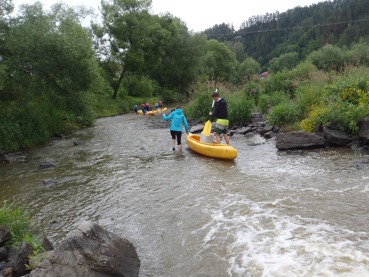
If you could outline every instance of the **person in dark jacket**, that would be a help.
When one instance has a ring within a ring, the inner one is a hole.
[[[216,134],[216,143],[220,144],[221,142],[220,136],[222,133],[227,145],[231,144],[230,143],[229,138],[227,134],[228,126],[229,125],[228,114],[227,103],[225,99],[220,97],[219,93],[216,91],[212,93],[212,97],[214,100],[215,105],[214,106],[214,112],[210,112],[209,114],[210,116],[214,116],[216,119],[215,128],[214,126],[214,131]]]
[[[178,150],[178,151],[182,151],[182,145],[181,141],[183,126],[185,127],[186,134],[189,134],[189,128],[187,120],[180,106],[176,106],[178,107],[167,116],[166,114],[163,114],[163,118],[167,121],[171,119],[172,119],[170,126],[170,132],[172,139],[172,148],[174,152],[175,150],[175,144],[177,140]]]

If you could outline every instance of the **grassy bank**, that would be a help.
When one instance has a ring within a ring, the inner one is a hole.
[[[230,125],[244,125],[250,122],[252,112],[261,112],[267,115],[268,123],[275,126],[283,127],[287,130],[302,130],[313,132],[317,125],[328,126],[334,126],[351,134],[357,134],[359,130],[361,121],[369,114],[369,67],[347,67],[341,72],[328,73],[317,69],[312,65],[302,64],[291,70],[271,74],[266,78],[261,78],[257,76],[252,80],[241,87],[237,87],[226,85],[219,87],[220,95],[228,101]],[[206,120],[211,106],[212,101],[211,92],[205,84],[199,85],[194,90],[191,100],[185,109],[187,116],[192,118]]]

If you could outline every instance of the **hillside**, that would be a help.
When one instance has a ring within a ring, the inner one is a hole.
[[[297,52],[301,61],[310,53],[318,49],[327,44],[335,45],[340,47],[349,46],[353,43],[357,43],[360,39],[364,39],[368,40],[369,32],[369,0],[336,0],[323,2],[306,7],[297,7],[282,13],[270,13],[260,16],[253,16],[243,23],[239,31],[235,31],[225,24],[217,25],[204,31],[209,38],[214,38],[221,41],[233,44],[238,43],[242,43],[248,55],[256,60],[265,68],[268,66],[268,62],[274,58],[286,53]]]

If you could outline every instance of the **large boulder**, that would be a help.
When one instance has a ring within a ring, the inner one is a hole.
[[[328,127],[324,127],[323,130],[325,140],[330,144],[331,144],[335,146],[346,146],[351,143],[353,142],[352,137],[350,137],[347,133],[343,132],[343,131]]]
[[[292,131],[294,132],[282,133],[278,133],[276,137],[276,146],[278,150],[287,150],[308,149],[321,148],[325,146],[325,139],[320,135],[313,133],[306,132],[302,131]]]
[[[54,277],[58,276],[81,277],[97,277],[110,276],[133,277],[139,275],[140,262],[134,246],[127,240],[118,236],[96,224],[89,222],[83,222],[62,241],[57,248],[51,251],[47,252],[46,258],[30,273],[29,277]]]

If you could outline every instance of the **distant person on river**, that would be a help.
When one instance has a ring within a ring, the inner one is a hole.
[[[135,106],[134,104],[134,112],[137,113],[138,113],[138,112],[139,107],[137,103]]]
[[[163,103],[160,99],[158,102],[158,106],[160,110],[161,109],[163,108]]]
[[[220,97],[220,94],[216,91],[212,93],[212,97],[215,103],[215,107],[214,112],[210,112],[209,114],[210,116],[214,116],[216,119],[215,128],[214,126],[214,131],[216,134],[216,143],[220,144],[221,142],[220,135],[223,134],[225,140],[227,145],[231,144],[230,143],[229,138],[227,134],[228,124],[229,126],[228,114],[227,103],[225,99]]]
[[[147,110],[146,108],[146,104],[144,103],[141,104],[141,109],[143,113],[143,115],[145,115]]]
[[[178,107],[167,116],[166,114],[163,114],[163,118],[167,121],[171,119],[172,120],[170,126],[170,132],[172,139],[172,150],[175,151],[175,146],[177,140],[178,150],[180,153],[182,150],[182,145],[181,141],[183,126],[185,127],[186,134],[189,134],[189,128],[187,120],[180,106],[176,106]]]
[[[152,111],[152,107],[149,102],[146,102],[145,107],[147,112],[148,111]]]

